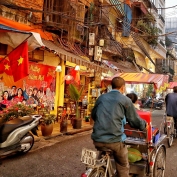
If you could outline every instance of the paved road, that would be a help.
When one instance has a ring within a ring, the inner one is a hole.
[[[65,136],[56,138],[50,142],[51,146],[49,146],[38,151],[34,151],[29,153],[24,156],[15,156],[3,159],[3,163],[0,167],[0,177],[80,177],[80,175],[83,171],[84,165],[80,163],[80,159],[81,151],[82,147],[93,148],[92,142],[90,138],[90,131],[86,132],[72,136]],[[173,145],[171,148],[167,148],[166,172],[165,177],[177,177],[177,154],[176,150],[177,146],[177,139],[176,138]],[[152,116],[153,114],[153,124],[158,126],[162,123],[163,111],[153,111]],[[54,142],[57,144],[52,143],[51,143]]]

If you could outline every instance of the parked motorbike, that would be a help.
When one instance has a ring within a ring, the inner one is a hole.
[[[142,103],[142,108],[150,108],[157,109],[161,110],[163,107],[164,101],[162,100],[154,100],[151,98],[147,99],[144,103],[143,105]]]
[[[1,125],[0,126],[0,156],[9,155],[13,153],[17,153],[24,154],[30,151],[30,150],[33,146],[34,142],[34,138],[33,134],[36,135],[37,135],[37,127],[42,116],[38,115],[35,115],[31,116],[25,116],[20,118],[16,118],[7,122],[6,122]]]

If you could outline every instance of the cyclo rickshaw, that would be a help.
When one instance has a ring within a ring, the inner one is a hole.
[[[137,111],[140,117],[145,120],[148,124],[148,129],[144,131],[141,131],[137,129],[131,128],[129,124],[125,124],[125,133],[127,137],[125,141],[129,151],[130,177],[143,177],[147,176],[152,177],[164,177],[165,172],[166,154],[166,150],[165,146],[162,141],[167,138],[165,134],[160,134],[159,129],[152,127],[151,114],[150,112],[142,111]],[[102,148],[97,151],[92,150],[83,148],[81,158],[82,163],[86,164],[86,171],[80,175],[83,177],[117,177],[116,173],[114,160],[111,157],[112,152],[108,149]],[[132,155],[141,156],[138,160],[130,160]],[[138,155],[136,151],[140,153]],[[135,151],[132,151],[133,148]]]
[[[165,134],[160,134],[159,129],[157,128],[152,127],[151,114],[150,112],[144,111],[138,111],[139,116],[143,119],[148,123],[148,129],[145,131],[140,131],[130,127],[127,123],[125,129],[125,133],[127,136],[125,143],[126,143],[128,147],[137,149],[142,155],[142,159],[138,161],[134,162],[130,162],[130,176],[135,176],[142,177],[146,176],[155,177],[164,177],[165,172],[166,154],[166,148],[164,144],[163,145],[163,140],[167,138]]]

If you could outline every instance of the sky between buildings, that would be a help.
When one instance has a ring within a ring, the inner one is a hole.
[[[175,17],[176,16],[177,18],[177,2],[176,0],[165,0],[165,7],[169,9],[167,9],[165,10],[166,18]],[[173,6],[176,6],[176,7],[170,8],[168,8]]]

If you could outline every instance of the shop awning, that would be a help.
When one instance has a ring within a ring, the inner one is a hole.
[[[3,17],[1,15],[0,18],[0,24],[4,25],[8,27],[13,28],[17,30],[29,32],[33,32],[38,33],[40,34],[41,38],[48,40],[52,40],[53,42],[53,38],[51,34],[51,33],[44,31],[41,29],[35,27],[29,26],[25,24],[19,23]]]
[[[39,33],[33,32],[19,31],[21,30],[16,29],[0,24],[0,43],[9,45],[10,46],[13,48],[15,48],[19,45],[26,39],[27,39],[28,43],[28,48],[30,52],[36,48],[44,46],[44,44],[43,44]]]
[[[168,87],[168,80],[169,76],[168,75],[158,74],[153,74],[137,73],[119,73],[115,75],[114,76],[109,78],[105,78],[103,81],[107,82],[111,82],[111,81],[113,78],[118,76],[123,78],[126,82],[126,83],[135,84],[154,84],[155,88],[156,89],[160,91],[161,89],[164,90]]]
[[[177,86],[177,82],[169,82],[168,90],[169,89],[173,89],[173,87]]]
[[[102,73],[107,73],[109,70],[109,68],[106,68],[103,66],[98,65],[87,60],[82,58],[83,57],[78,56],[63,49],[59,46],[53,42],[46,40],[43,39],[42,42],[44,43],[45,47],[57,54],[60,58],[66,61],[68,61],[76,64],[82,66],[84,66],[90,69],[95,69],[93,70],[98,71]]]

